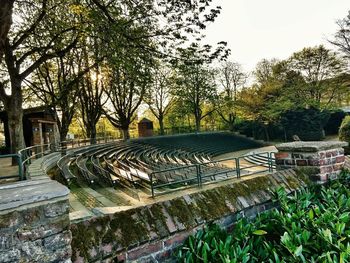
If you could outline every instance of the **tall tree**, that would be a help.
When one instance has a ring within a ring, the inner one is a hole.
[[[273,68],[278,62],[278,60],[276,59],[267,60],[269,59],[262,59],[262,60],[258,62],[253,73],[258,84],[262,85],[265,83],[269,81],[269,80],[272,76],[273,72]]]
[[[338,30],[335,34],[334,39],[329,41],[333,44],[340,49],[339,50],[345,54],[348,59],[350,59],[350,11],[348,11],[348,16],[343,19],[337,21],[338,26]]]
[[[207,47],[202,48],[197,45],[193,45],[188,48],[179,50],[181,60],[177,61],[176,67],[178,72],[177,83],[174,93],[178,99],[183,101],[190,108],[195,120],[196,131],[200,132],[201,120],[204,118],[215,110],[214,102],[217,97],[217,89],[215,81],[215,72],[208,66],[214,58],[210,53],[210,49]],[[211,107],[204,107],[209,105]]]
[[[106,77],[105,77],[107,70],[104,63],[95,63],[103,57],[100,53],[101,46],[98,39],[89,39],[85,42],[87,44],[82,49],[82,68],[89,71],[84,76],[80,82],[80,86],[81,90],[79,94],[80,106],[81,113],[86,132],[91,144],[96,143],[96,125],[100,118],[103,112],[103,107],[107,100],[104,96],[106,81]]]
[[[14,8],[14,13],[16,16],[16,21],[12,26],[8,36],[5,41],[4,50],[4,63],[0,65],[5,69],[8,77],[3,77],[0,82],[0,99],[4,104],[5,110],[7,111],[11,145],[11,152],[16,152],[25,146],[23,135],[23,126],[22,121],[23,113],[22,104],[23,100],[22,91],[22,82],[26,78],[43,63],[55,57],[60,57],[65,55],[70,49],[74,47],[77,41],[77,30],[76,21],[67,1],[60,2],[47,0],[38,0],[29,2],[25,1],[19,2],[15,1]]]
[[[110,70],[107,90],[108,102],[108,106],[105,107],[105,114],[113,126],[121,130],[123,135],[123,139],[125,140],[129,139],[129,126],[135,119],[137,117],[136,112],[143,100],[146,92],[146,89],[151,81],[151,69],[154,64],[153,59],[146,54],[139,53],[137,49],[132,52],[129,50],[124,50],[119,57],[123,58],[122,60],[115,58],[111,60],[109,64]]]
[[[234,123],[236,116],[236,106],[237,96],[238,90],[242,88],[246,82],[248,75],[244,73],[240,64],[235,62],[226,61],[222,63],[218,71],[219,72],[218,79],[224,90],[220,95],[218,106],[218,112],[223,121],[228,125],[232,132]]]
[[[320,108],[322,103],[329,100],[329,92],[335,92],[329,84],[329,80],[337,78],[340,75],[345,73],[346,65],[343,60],[339,57],[337,53],[330,50],[321,45],[321,46],[305,48],[298,52],[294,53],[291,57],[289,62],[291,69],[295,71],[302,76],[306,85],[298,87],[303,91],[305,98],[309,100],[309,104],[317,108]]]
[[[172,96],[172,89],[174,85],[174,79],[172,76],[172,69],[168,68],[164,65],[159,65],[152,73],[152,81],[146,96],[145,95],[145,100],[148,105],[151,112],[157,119],[159,123],[160,130],[160,134],[163,135],[164,133],[164,119],[170,109],[172,105],[174,100],[174,96]]]

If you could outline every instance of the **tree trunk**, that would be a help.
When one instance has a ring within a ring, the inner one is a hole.
[[[200,127],[201,122],[201,118],[199,116],[195,116],[195,122],[196,128],[196,132],[200,132],[200,131],[201,125]]]
[[[66,125],[62,125],[60,131],[60,141],[65,141],[68,133],[69,129]]]
[[[229,116],[229,129],[232,133],[234,130],[234,125],[235,119],[235,115],[234,115],[230,113]]]
[[[18,110],[15,110],[7,109],[9,130],[11,146],[10,152],[13,153],[18,153],[18,151],[26,147],[25,146],[25,145],[23,133],[23,110],[19,108],[16,109]]]
[[[159,123],[160,131],[160,135],[164,135],[164,126],[163,117],[161,116],[160,115],[158,119]]]
[[[130,139],[129,129],[128,125],[127,127],[124,127],[121,129],[122,133],[122,137],[124,138],[121,138],[125,141],[129,139]]]
[[[96,125],[91,125],[90,130],[89,128],[90,132],[90,144],[96,144]]]
[[[267,125],[264,125],[265,136],[267,143],[270,139],[269,138],[268,128]]]
[[[19,150],[25,148],[25,144],[23,132],[23,117],[22,100],[21,83],[21,79],[13,79],[11,82],[11,88],[12,92],[11,96],[7,98],[4,102],[5,109],[7,113],[10,139],[10,153],[18,153]]]

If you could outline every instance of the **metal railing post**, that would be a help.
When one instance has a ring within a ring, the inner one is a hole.
[[[268,162],[269,172],[273,172],[272,163],[272,153],[270,152],[267,153],[268,157]]]
[[[236,168],[237,178],[240,178],[241,177],[241,173],[240,168],[239,158],[235,158]]]
[[[24,180],[23,168],[22,159],[21,155],[19,153],[17,156],[18,168],[19,166],[18,170],[19,168],[19,176],[21,181]]]
[[[151,190],[152,198],[156,197],[154,195],[153,178],[153,173],[151,173],[150,176]]]
[[[197,180],[198,187],[201,187],[202,183],[201,173],[201,169],[200,164],[196,164],[196,168]]]

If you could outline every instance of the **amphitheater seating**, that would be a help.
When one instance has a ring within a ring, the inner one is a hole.
[[[66,155],[61,157],[57,163],[63,177],[69,182],[78,176],[88,184],[104,183],[113,186],[127,182],[131,185],[151,187],[156,186],[160,189],[168,187],[176,187],[189,184],[198,183],[198,165],[200,166],[201,182],[222,179],[234,176],[236,173],[234,169],[212,161],[213,157],[230,152],[249,148],[260,147],[259,143],[227,133],[197,134],[178,136],[169,136],[132,140],[125,142],[117,142],[92,145],[68,150]],[[266,160],[259,160],[262,162]]]

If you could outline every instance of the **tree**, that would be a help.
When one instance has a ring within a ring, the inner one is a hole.
[[[218,112],[223,121],[228,125],[232,132],[234,123],[236,116],[236,109],[237,94],[239,89],[243,87],[246,82],[247,78],[247,74],[244,73],[240,64],[239,63],[226,61],[221,66],[218,70],[219,74],[218,78],[221,85],[223,86],[224,90],[220,95],[219,103],[218,108]]]
[[[96,66],[96,63],[86,68],[82,64],[81,50],[75,48],[64,57],[59,57],[43,63],[34,73],[31,80],[25,80],[29,83],[29,87],[36,98],[40,100],[46,105],[51,105],[53,108],[57,116],[61,115],[61,118],[56,118],[60,134],[61,140],[65,140],[71,123],[77,107],[78,100],[81,90],[79,85],[84,75],[90,71],[92,67]]]
[[[164,65],[158,65],[152,73],[152,81],[146,96],[145,100],[148,105],[151,112],[157,119],[159,123],[160,130],[160,134],[164,136],[164,119],[171,107],[174,101],[174,97],[172,95],[172,89],[174,85],[172,75],[172,70]]]
[[[105,93],[106,79],[105,75],[108,74],[108,69],[103,69],[107,66],[97,62],[101,60],[102,55],[100,53],[101,47],[100,40],[95,38],[88,38],[85,42],[85,46],[82,47],[81,55],[82,57],[82,68],[88,71],[86,72],[80,82],[80,88],[81,90],[79,94],[81,115],[85,128],[87,136],[90,140],[91,145],[96,143],[96,125],[100,118],[103,112],[103,107],[108,99],[103,97]]]
[[[338,26],[338,30],[335,35],[333,40],[329,41],[337,47],[340,51],[344,53],[347,58],[350,59],[350,12],[349,10],[347,17],[343,19],[337,21]]]
[[[23,129],[22,118],[23,114],[22,105],[23,101],[22,90],[22,82],[35,70],[43,63],[55,57],[61,57],[74,47],[77,41],[77,31],[76,20],[72,11],[69,7],[70,3],[44,0],[38,0],[27,2],[23,1],[14,3],[14,12],[17,22],[13,24],[4,45],[4,59],[5,63],[1,64],[1,68],[5,68],[7,77],[2,77],[0,87],[0,99],[3,103],[8,116],[8,122],[10,134],[11,148],[11,152],[16,152],[25,146],[23,135]]]
[[[196,132],[200,131],[201,120],[211,113],[215,110],[214,103],[213,103],[217,97],[217,89],[215,81],[215,74],[213,70],[209,68],[208,64],[212,61],[213,57],[211,56],[208,48],[201,49],[198,45],[193,45],[186,49],[180,49],[179,51],[181,59],[177,63],[176,67],[178,72],[177,84],[174,90],[174,95],[180,100],[187,104],[195,118]],[[205,104],[213,105],[204,113],[204,108]]]
[[[302,50],[293,54],[289,60],[290,68],[298,73],[303,79],[306,85],[298,87],[302,91],[304,96],[308,101],[309,104],[317,108],[321,108],[321,103],[328,102],[329,105],[333,98],[332,94],[336,93],[339,86],[339,76],[345,73],[346,66],[343,60],[339,57],[337,53],[330,50],[321,45],[316,47],[309,48],[305,48]],[[338,77],[338,85],[329,85],[331,79],[335,80]]]
[[[258,84],[262,85],[267,82],[269,81],[269,80],[272,76],[273,72],[273,68],[278,62],[278,60],[276,59],[272,59],[270,60],[266,59],[262,59],[262,60],[258,62],[253,73]]]
[[[141,2],[137,1],[113,0],[109,1],[97,0],[92,0],[89,5],[92,11],[91,15],[95,21],[94,26],[100,29],[101,37],[105,42],[118,41],[120,46],[127,47],[132,47],[141,49],[145,52],[151,53],[158,56],[168,57],[174,53],[174,47],[187,41],[190,36],[197,41],[204,38],[204,35],[199,33],[206,28],[207,24],[213,22],[220,12],[221,8],[220,6],[213,7],[211,4],[212,0],[172,1],[160,1],[146,0]],[[136,36],[134,30],[129,30],[135,25],[142,25],[142,29]],[[139,42],[146,39],[153,45],[145,45]]]
[[[129,126],[135,119],[137,110],[143,101],[147,88],[151,82],[151,71],[155,64],[154,58],[147,53],[143,53],[139,48],[124,48],[120,47],[115,49],[114,52],[108,58],[108,68],[109,68],[106,92],[108,99],[108,103],[104,109],[104,113],[113,126],[121,130],[123,135],[123,139],[125,140],[129,139]],[[139,31],[139,27],[135,27],[135,34]],[[149,45],[149,43],[144,43],[145,45]],[[148,41],[146,38],[143,42]]]

